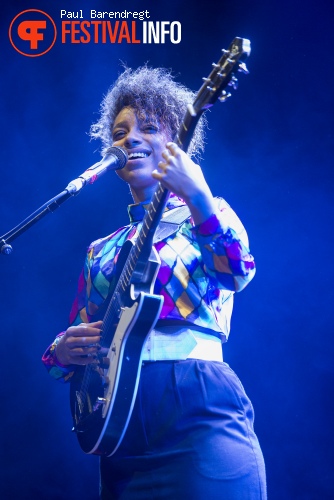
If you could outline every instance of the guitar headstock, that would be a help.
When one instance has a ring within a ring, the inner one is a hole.
[[[223,54],[217,63],[213,63],[213,69],[207,78],[203,78],[204,83],[200,89],[192,106],[195,115],[211,107],[218,99],[223,102],[231,95],[224,89],[229,85],[236,89],[238,81],[235,75],[236,70],[247,74],[248,70],[244,61],[249,55],[251,51],[250,44],[250,40],[236,37],[231,43],[227,50],[223,49]]]

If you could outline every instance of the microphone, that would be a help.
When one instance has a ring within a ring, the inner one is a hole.
[[[96,163],[90,167],[77,178],[71,181],[65,189],[71,194],[74,194],[78,192],[88,183],[92,184],[99,177],[109,170],[115,170],[122,169],[126,164],[128,160],[128,156],[126,150],[120,147],[110,147],[107,151],[102,160]]]

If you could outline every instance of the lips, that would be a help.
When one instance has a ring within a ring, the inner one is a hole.
[[[151,152],[145,151],[134,151],[130,153],[128,153],[128,160],[134,160],[138,159],[147,158],[149,155],[150,157]]]

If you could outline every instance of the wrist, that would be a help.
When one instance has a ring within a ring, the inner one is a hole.
[[[63,337],[62,335],[62,337],[58,337],[55,342],[55,346],[52,354],[53,354],[54,361],[56,365],[62,368],[68,368],[70,365],[70,363],[66,363],[66,361],[63,357],[61,353],[61,345]]]
[[[191,212],[194,224],[194,225],[198,225],[202,223],[208,219],[216,210],[216,206],[213,197],[209,188],[208,188],[206,192],[203,191],[199,192],[185,200]]]

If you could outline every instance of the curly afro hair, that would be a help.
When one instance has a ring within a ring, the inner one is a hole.
[[[90,136],[95,139],[102,139],[102,155],[112,144],[112,131],[115,118],[124,107],[130,107],[134,109],[137,117],[141,122],[149,120],[154,123],[158,123],[173,140],[179,128],[186,111],[188,104],[194,101],[195,93],[179,83],[175,82],[170,71],[163,68],[151,68],[144,66],[134,70],[127,67],[107,92],[101,104],[99,120],[91,126]],[[206,119],[202,116],[194,132],[188,151],[189,156],[200,158],[204,147],[204,129],[206,125]]]

